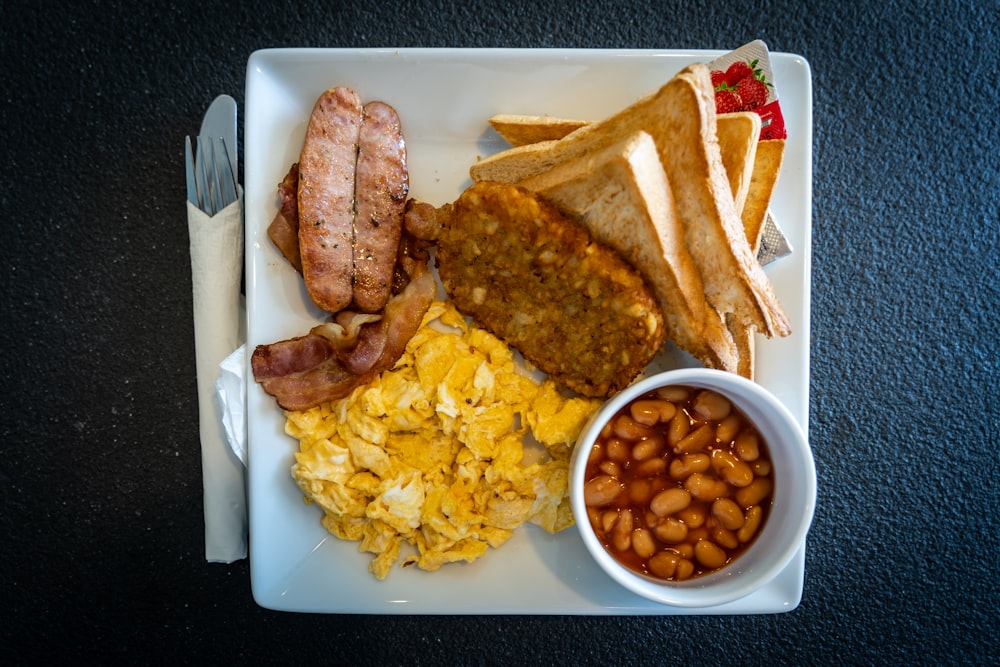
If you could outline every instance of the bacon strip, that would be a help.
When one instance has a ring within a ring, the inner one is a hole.
[[[255,348],[251,358],[251,365],[255,380],[286,410],[304,410],[325,402],[345,397],[357,387],[370,381],[379,373],[393,366],[402,354],[407,343],[419,327],[436,294],[437,285],[426,263],[416,263],[406,288],[387,303],[383,316],[377,321],[363,324],[357,335],[356,344],[349,349],[341,349],[336,337],[327,333],[326,324],[315,327],[307,335]]]
[[[278,186],[278,192],[280,203],[279,209],[267,230],[268,235],[272,241],[282,254],[301,275],[302,269],[299,241],[299,223],[297,193],[299,176],[298,163],[293,163],[289,171],[282,181]]]

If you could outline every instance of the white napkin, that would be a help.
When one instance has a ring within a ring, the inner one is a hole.
[[[220,366],[220,374],[215,384],[218,399],[222,413],[222,421],[229,446],[245,467],[247,463],[247,423],[245,411],[246,399],[246,348],[245,343],[223,360]]]
[[[241,345],[244,333],[240,288],[244,251],[242,215],[242,191],[239,200],[211,218],[191,203],[187,204],[192,270],[194,320],[203,480],[205,531],[205,555],[207,561],[229,563],[247,557],[247,510],[244,466],[226,443],[222,411],[215,395],[215,385],[221,362]]]

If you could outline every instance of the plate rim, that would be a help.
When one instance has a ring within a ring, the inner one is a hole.
[[[729,51],[713,49],[597,49],[473,48],[409,47],[319,48],[279,47],[256,50],[248,57],[246,87],[247,119],[244,131],[246,158],[252,154],[248,139],[253,115],[251,110],[252,90],[263,71],[262,66],[276,59],[288,64],[298,59],[381,59],[429,57],[451,61],[459,57],[482,59],[510,57],[550,60],[590,60],[603,63],[606,59],[634,56],[697,59],[713,59]],[[709,614],[764,613],[789,611],[797,607],[801,599],[804,575],[805,540],[796,558],[786,569],[795,575],[792,588],[783,592],[781,601],[754,605],[752,600],[744,599],[747,604],[705,608],[695,612],[657,605],[651,607],[638,597],[631,608],[593,606],[587,607],[553,604],[550,609],[520,608],[515,606],[477,609],[439,609],[415,604],[375,609],[368,605],[354,606],[334,603],[319,606],[300,603],[261,581],[260,563],[254,558],[254,498],[250,497],[251,582],[254,598],[261,606],[276,610],[329,613],[484,614],[654,614],[663,615],[700,613]],[[796,414],[808,436],[808,393],[809,379],[811,280],[812,138],[813,124],[811,67],[806,59],[796,53],[770,52],[772,60],[785,61],[785,65],[803,67],[806,91],[802,91],[805,121],[802,145],[807,157],[807,167],[801,175],[803,179],[805,207],[802,223],[803,247],[795,249],[803,253],[802,275],[804,296],[802,332],[806,367],[800,378],[804,397],[805,412]],[[246,267],[248,278],[256,266],[254,244],[258,241],[250,235],[261,230],[246,225]],[[250,291],[254,287],[248,280],[247,323],[249,334],[252,320]],[[254,472],[251,455],[248,474],[248,496]],[[245,167],[248,187],[252,182],[249,159]],[[248,427],[248,449],[252,450],[253,435]],[[256,192],[248,192],[248,201],[255,202]],[[790,94],[782,88],[782,98]]]

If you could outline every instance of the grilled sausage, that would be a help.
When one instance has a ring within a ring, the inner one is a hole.
[[[299,163],[298,203],[299,207],[299,241],[304,281],[311,298],[318,307],[336,313],[349,305],[352,299],[353,243],[353,225],[355,201],[355,170],[363,109],[358,94],[346,87],[336,87],[325,91],[316,102],[309,121]]]
[[[353,302],[360,311],[371,313],[380,311],[389,299],[393,276],[393,270],[399,244],[408,187],[405,144],[399,118],[395,110],[387,104],[375,101],[364,105],[356,169],[356,213],[354,221],[354,269]]]

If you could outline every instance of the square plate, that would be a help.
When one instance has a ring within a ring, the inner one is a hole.
[[[497,112],[599,119],[654,91],[689,63],[713,61],[723,51],[513,50],[398,49],[385,50],[274,49],[252,53],[247,68],[245,142],[248,348],[304,334],[324,317],[311,303],[300,278],[267,238],[266,230],[277,209],[276,187],[299,154],[312,106],[322,91],[338,84],[356,89],[363,101],[382,100],[398,109],[409,152],[410,196],[437,205],[454,200],[470,184],[468,168],[477,158],[507,147],[486,121]],[[395,567],[386,580],[377,581],[367,568],[371,555],[358,552],[357,543],[335,539],[320,525],[321,509],[306,505],[290,473],[298,443],[284,434],[284,416],[273,400],[251,381],[248,388],[250,561],[253,595],[261,607],[299,612],[442,614],[736,614],[786,612],[798,606],[803,586],[805,543],[792,563],[767,585],[743,599],[716,607],[688,611],[646,601],[616,584],[591,561],[574,527],[553,536],[531,524],[518,529],[507,543],[472,564],[450,564],[435,572]],[[812,84],[809,64],[797,55],[774,53],[771,61],[789,136],[772,210],[795,251],[766,268],[795,332],[785,339],[758,342],[756,380],[783,401],[804,428],[808,426],[810,257],[812,166]]]

